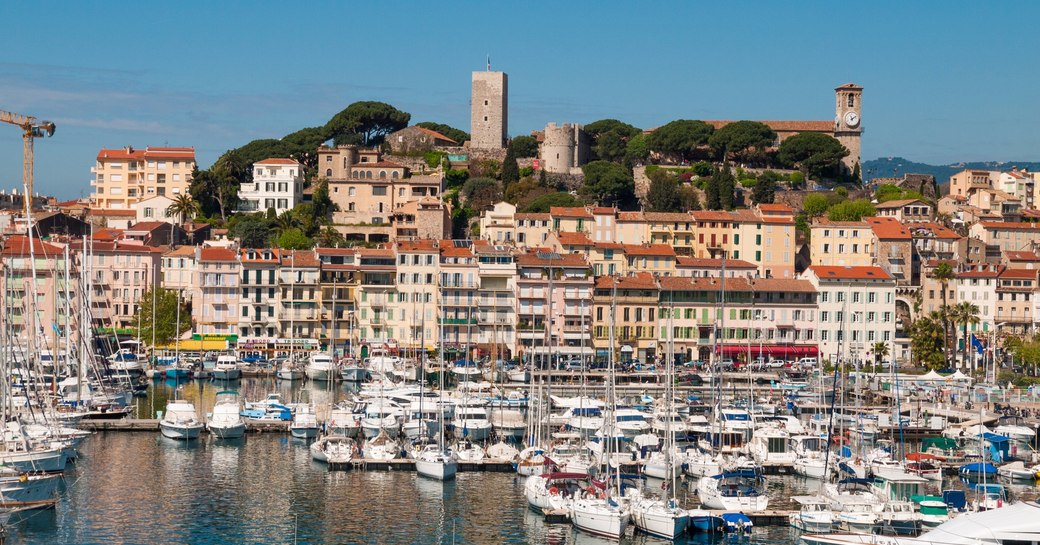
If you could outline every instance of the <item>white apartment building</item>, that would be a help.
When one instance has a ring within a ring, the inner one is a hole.
[[[169,223],[179,223],[181,219],[174,214],[167,212],[174,201],[170,197],[157,195],[137,202],[130,206],[136,213],[136,223],[159,221]]]
[[[240,263],[236,251],[224,248],[195,247],[196,274],[191,284],[192,296],[192,317],[195,324],[195,332],[204,335],[230,335],[238,333],[239,311],[239,285]]]
[[[120,149],[102,149],[97,156],[95,165],[91,169],[92,177],[90,184],[94,189],[90,199],[92,208],[109,209],[130,209],[134,203],[155,196],[167,196],[171,197],[188,192],[195,163],[195,153],[193,148],[148,147],[143,150],[128,147]]]
[[[894,343],[896,327],[895,306],[896,281],[879,266],[812,266],[803,273],[803,278],[809,280],[818,291],[818,334],[820,357],[833,363],[838,361],[853,362],[865,361],[873,363],[873,343],[884,342],[889,345],[889,355],[896,353]]]
[[[253,163],[253,183],[244,183],[240,186],[239,197],[240,202],[239,210],[245,212],[265,211],[273,209],[280,214],[295,207],[302,200],[304,177],[304,167],[295,160],[282,158],[271,158]]]

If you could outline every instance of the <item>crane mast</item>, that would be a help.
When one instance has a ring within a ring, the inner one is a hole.
[[[34,177],[34,140],[38,137],[48,137],[53,135],[55,130],[55,123],[48,121],[38,121],[36,117],[19,114],[0,110],[0,122],[10,124],[22,128],[23,148],[23,172],[24,198],[26,202],[27,213],[31,215],[31,202],[33,193]]]

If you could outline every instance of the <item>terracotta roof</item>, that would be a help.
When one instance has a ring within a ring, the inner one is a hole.
[[[170,249],[164,253],[164,257],[186,257],[195,258],[195,247],[187,245],[182,245]]]
[[[676,263],[677,267],[707,268],[722,270],[722,259],[698,258],[683,256],[676,256]],[[727,269],[757,269],[757,266],[749,262],[743,260],[727,259],[725,265]]]
[[[132,217],[136,217],[136,211],[132,209],[100,209],[92,208],[87,211],[87,215],[94,216],[111,216]]]
[[[883,279],[888,280],[892,278],[882,268],[874,266],[859,266],[855,267],[847,266],[812,266],[808,269],[820,279],[843,279],[852,280]]]
[[[547,221],[551,219],[551,215],[548,213],[517,213],[513,216],[515,220],[542,220]]]
[[[209,261],[232,262],[237,261],[237,255],[235,251],[226,248],[208,247],[204,247],[200,249],[199,261]]]
[[[187,159],[193,161],[195,160],[195,155],[194,148],[189,147],[185,148],[169,147],[147,147],[143,150],[130,148],[129,150],[125,148],[115,149],[101,149],[97,157],[98,160],[123,159]]]
[[[626,255],[633,256],[668,256],[675,257],[675,252],[672,246],[665,244],[646,244],[640,245],[624,244],[622,248]]]
[[[171,224],[165,222],[152,221],[148,222],[139,222],[131,226],[127,231],[140,231],[151,232],[161,228],[171,229]]]
[[[923,205],[929,204],[919,199],[901,199],[899,200],[892,200],[877,204],[875,206],[876,209],[883,209],[898,208],[915,203],[919,203]]]
[[[595,248],[600,249],[623,250],[624,244],[616,242],[594,242],[593,244]]]
[[[394,254],[392,250],[384,248],[357,248],[356,253],[363,257],[384,257],[393,258]]]
[[[244,263],[275,263],[279,262],[280,258],[281,249],[276,248],[264,249],[246,249],[244,248],[239,251],[240,260]],[[263,256],[265,253],[269,253],[270,257],[269,259],[264,259]],[[251,253],[257,257],[251,258],[247,257]]]
[[[957,201],[965,202],[968,200],[966,196],[957,195],[951,194],[947,195],[946,195],[942,198],[947,199],[949,199]]]
[[[397,243],[396,248],[398,252],[427,252],[434,253],[439,251],[440,247],[437,240],[425,239],[417,239],[415,240],[401,241]]]
[[[1040,256],[1030,251],[1005,251],[1004,256],[1010,261],[1040,261]]]
[[[792,225],[796,222],[793,216],[769,216],[767,215],[760,218],[756,218],[763,223],[774,224],[790,224]]]
[[[94,231],[91,236],[94,240],[114,240],[120,238],[124,232],[122,229],[105,228],[101,228]]]
[[[964,271],[958,272],[955,274],[956,278],[994,278],[998,277],[1003,269],[1003,267],[994,267],[982,266],[980,267],[974,267]]]
[[[652,274],[645,272],[641,272],[626,276],[601,276],[596,278],[595,287],[599,289],[608,288],[613,288],[616,281],[616,286],[618,290],[632,289],[643,290],[655,290],[659,287],[657,282]],[[662,277],[666,279],[671,277]]]
[[[908,227],[913,237],[920,238],[932,238],[958,240],[962,238],[959,234],[940,224],[933,222],[914,223]]]
[[[893,217],[866,217],[865,220],[870,223],[874,233],[879,239],[886,240],[908,240],[912,238],[910,233],[906,226]]]
[[[590,210],[592,214],[599,215],[613,215],[617,213],[617,211],[615,208],[605,207],[591,207]]]
[[[518,255],[516,261],[521,266],[568,267],[587,267],[588,265],[583,255],[576,253],[558,253],[554,252],[550,249],[538,248]],[[550,260],[546,255],[554,255]]]
[[[294,165],[301,166],[299,162],[295,160],[286,158],[270,158],[255,162],[254,165]]]
[[[690,214],[696,221],[735,221],[735,218],[729,212],[721,211],[695,211]]]
[[[835,125],[834,121],[804,121],[782,120],[762,120],[757,122],[767,125],[776,132],[829,132],[833,133],[835,129]],[[713,126],[716,130],[722,127],[735,122],[734,120],[706,120],[705,123]]]
[[[1020,269],[1006,268],[1000,273],[999,278],[1006,278],[1031,279],[1037,279],[1038,271],[1034,269]]]
[[[619,212],[617,216],[617,222],[640,222],[644,220],[643,212]]]
[[[587,209],[583,207],[550,207],[550,216],[565,218],[592,218],[593,214]]]
[[[415,128],[424,133],[437,139],[444,140],[454,144],[458,144],[458,142],[438,132],[424,127],[418,126],[412,126]]]
[[[794,209],[786,204],[780,203],[766,203],[758,205],[759,210],[766,212],[783,213],[793,213]]]
[[[1003,222],[981,221],[977,223],[985,229],[1021,230],[1040,230],[1040,225],[1028,222]]]
[[[866,221],[832,221],[826,218],[817,218],[811,226],[812,228],[821,227],[848,227],[869,228],[871,224]]]
[[[164,251],[163,249],[145,245],[138,243],[134,244],[117,241],[95,241],[88,244],[90,252],[112,253],[125,254],[160,254]],[[70,243],[70,250],[75,251],[82,251],[85,244],[83,240],[77,240]]]
[[[354,248],[340,248],[320,247],[316,247],[315,252],[319,255],[342,256],[353,255],[357,253],[357,250]]]
[[[312,250],[283,250],[281,253],[281,267],[295,267],[299,268],[316,267],[321,265],[316,253]]]
[[[727,292],[786,292],[813,293],[817,291],[810,281],[797,279],[758,278],[750,280],[745,278],[730,278],[726,277],[724,285]],[[663,277],[659,279],[662,291],[721,291],[723,287],[722,279],[717,277]]]
[[[643,217],[646,221],[653,222],[688,222],[692,220],[692,216],[688,213],[660,212],[644,212]]]
[[[554,234],[561,245],[576,246],[591,246],[593,243],[586,233],[564,232],[558,232]]]
[[[26,256],[30,254],[30,247],[35,255],[41,257],[53,257],[63,254],[63,247],[42,241],[34,236],[31,240],[25,236],[20,235],[8,237],[3,243],[3,249],[0,255],[7,256]]]

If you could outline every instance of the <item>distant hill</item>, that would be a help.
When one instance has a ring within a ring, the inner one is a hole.
[[[964,162],[945,165],[933,165],[915,162],[901,157],[891,157],[874,159],[862,162],[862,170],[865,181],[882,177],[902,177],[905,173],[926,174],[934,175],[938,184],[945,185],[949,180],[950,176],[965,169],[998,170],[1009,170],[1013,167],[1035,171],[1040,170],[1040,162],[1025,161],[997,162]]]

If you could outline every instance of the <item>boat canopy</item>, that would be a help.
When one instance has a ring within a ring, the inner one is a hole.
[[[934,437],[932,438],[924,438],[921,449],[926,450],[933,447],[945,451],[953,451],[958,449],[959,447],[955,439],[944,437]]]

